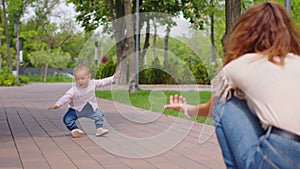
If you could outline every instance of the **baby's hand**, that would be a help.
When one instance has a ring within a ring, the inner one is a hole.
[[[120,76],[120,70],[117,70],[114,74],[114,78],[115,80],[119,78]]]
[[[52,106],[51,106],[47,109],[56,109],[60,108],[60,106],[54,105]]]

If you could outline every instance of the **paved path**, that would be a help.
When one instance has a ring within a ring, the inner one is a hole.
[[[110,133],[102,137],[95,137],[95,131],[93,122],[88,119],[81,119],[78,123],[86,133],[85,137],[75,139],[71,137],[69,132],[63,124],[62,119],[67,107],[55,110],[48,110],[47,107],[53,104],[72,84],[48,84],[32,84],[20,87],[0,87],[0,169],[47,169],[51,168],[56,169],[71,169],[75,168],[86,169],[100,168],[111,169],[206,169],[212,168],[217,169],[225,168],[218,143],[212,127],[177,118],[143,110],[122,104],[100,99],[98,99],[100,108],[105,114],[105,127],[110,128]]]

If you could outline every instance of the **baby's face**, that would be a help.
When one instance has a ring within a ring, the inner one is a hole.
[[[76,85],[77,87],[86,88],[88,86],[90,78],[90,76],[88,72],[84,70],[77,70],[75,73],[75,77]]]

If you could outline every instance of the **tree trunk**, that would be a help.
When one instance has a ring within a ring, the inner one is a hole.
[[[137,69],[136,60],[135,49],[134,30],[134,26],[131,7],[131,0],[125,0],[124,3],[126,26],[127,34],[126,38],[127,37],[128,46],[127,57],[129,56],[128,60],[130,64],[129,69],[129,81],[130,83],[133,79],[136,83],[137,81]],[[137,34],[136,36],[138,36]]]
[[[212,62],[215,62],[217,58],[217,54],[215,49],[215,45],[214,30],[214,12],[212,12],[210,16],[211,23],[210,27],[211,31],[210,30],[211,34],[210,33],[211,41],[211,46],[212,44],[211,48],[212,52],[211,50],[211,56]],[[211,2],[211,7],[214,8],[214,4],[213,0]]]
[[[2,55],[0,51],[0,70],[4,69],[2,67]],[[2,32],[0,29],[0,46],[2,46]],[[2,25],[2,12],[0,9],[0,25]]]
[[[222,43],[223,47],[228,34],[229,34],[232,27],[237,20],[241,13],[241,0],[225,0],[225,4],[226,22],[226,29],[224,34],[222,38]]]
[[[121,0],[117,0],[115,1],[116,3],[114,5],[114,0],[110,0],[109,2],[110,8],[110,16],[112,20],[112,22],[114,34],[116,45],[117,63],[119,71],[120,69],[121,75],[119,79],[118,78],[118,83],[121,84],[127,84],[127,70],[126,53],[128,46],[126,38],[124,38],[125,27],[125,23],[124,18],[120,18],[125,15],[124,14],[124,4]],[[116,16],[114,13],[114,6],[116,9]]]
[[[164,60],[166,61],[168,58],[168,44],[169,36],[171,29],[171,24],[169,24],[167,25],[166,34],[164,38]]]
[[[120,84],[128,84],[127,73],[127,64],[126,51],[128,50],[122,50],[121,56],[123,57],[118,58],[121,60],[118,63],[118,68],[121,72],[121,76],[119,77],[118,82]]]
[[[10,70],[12,71],[13,68],[12,63],[12,58],[10,48],[10,42],[9,35],[8,24],[6,14],[5,0],[2,0],[3,13],[4,19],[5,28],[5,32],[7,47],[8,61]]]
[[[142,52],[140,57],[141,57],[140,61],[142,62],[140,63],[144,63],[144,59],[148,48],[150,45],[149,40],[150,42],[150,21],[151,20],[147,19],[146,24],[146,35],[143,48]]]
[[[20,32],[19,34],[20,26],[19,24],[14,24],[14,28],[16,37],[16,49],[17,53],[16,60],[16,75],[17,73],[16,77],[16,81],[19,82],[19,75],[20,69],[19,71],[20,66],[19,68],[20,62],[20,51],[19,38]]]
[[[44,71],[44,77],[43,81],[46,82],[47,81],[48,67],[48,62],[45,66]]]
[[[155,22],[156,22],[154,19],[153,24],[154,28],[153,43],[153,53],[154,61],[157,57],[156,48],[156,44],[157,30],[157,26]]]

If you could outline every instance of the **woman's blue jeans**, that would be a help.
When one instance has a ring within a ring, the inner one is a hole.
[[[237,169],[235,168],[244,169],[300,169],[300,143],[284,137],[270,133],[270,131],[264,131],[258,119],[249,109],[245,101],[240,100],[232,95],[232,98],[223,103],[219,100],[216,101],[213,107],[214,122],[215,124],[217,137],[222,150],[223,157],[227,168]]]
[[[70,107],[64,116],[63,121],[66,126],[70,131],[74,129],[77,129],[78,127],[76,123],[76,119],[84,117],[88,118],[93,119],[96,126],[96,128],[102,128],[104,120],[103,121],[104,114],[97,108],[94,112],[92,107],[88,102],[84,107],[81,112],[77,112],[77,111],[71,108]]]

